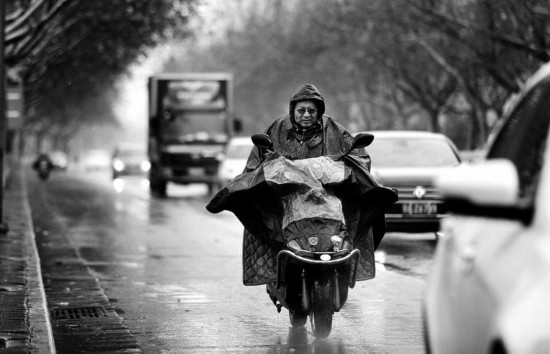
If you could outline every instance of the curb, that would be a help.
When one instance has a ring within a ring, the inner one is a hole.
[[[11,165],[10,174],[4,189],[4,218],[9,230],[0,236],[0,350],[19,350],[31,353],[45,352],[56,353],[52,329],[47,306],[41,271],[41,264],[36,245],[23,170],[20,164]]]

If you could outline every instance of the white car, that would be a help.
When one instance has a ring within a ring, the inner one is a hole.
[[[241,174],[246,166],[246,163],[251,151],[254,146],[250,137],[233,137],[228,142],[225,149],[224,156],[219,169],[219,175],[220,183],[224,186],[232,180],[238,175]]]
[[[396,189],[399,195],[399,201],[392,205],[386,213],[386,232],[425,233],[430,232],[437,233],[440,228],[440,220],[445,217],[446,211],[440,193],[433,183],[434,177],[443,170],[453,169],[461,164],[459,153],[453,142],[444,134],[425,131],[369,131],[375,138],[367,150],[371,158],[371,172],[375,178],[385,186]]]
[[[147,150],[145,146],[141,145],[126,144],[122,144],[114,150],[111,163],[112,173],[113,180],[114,179],[126,176],[130,176],[147,177],[150,169],[150,163],[148,159]]]
[[[442,173],[435,182],[445,197],[450,214],[442,223],[443,238],[438,243],[431,272],[428,279],[424,304],[425,335],[428,352],[449,354],[456,353],[550,353],[550,205],[550,146],[548,142],[550,122],[550,64],[546,64],[528,81],[524,89],[504,115],[502,123],[491,139],[484,159],[477,163],[464,165],[449,173]]]

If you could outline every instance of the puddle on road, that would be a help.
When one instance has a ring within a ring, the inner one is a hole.
[[[156,299],[162,302],[169,303],[173,303],[173,301],[163,300],[166,298],[175,299],[179,303],[210,303],[212,302],[206,295],[175,284],[149,284],[141,282],[136,282],[133,284],[147,287],[149,291],[145,292],[143,296]]]

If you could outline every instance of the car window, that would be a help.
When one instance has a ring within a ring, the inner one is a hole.
[[[459,161],[454,151],[446,141],[440,139],[400,138],[387,138],[375,137],[374,141],[367,149],[372,161],[373,168],[384,167],[447,167],[459,165]]]
[[[99,150],[92,150],[88,152],[86,156],[93,159],[105,159],[109,160],[110,158],[110,156],[108,152],[107,151]]]
[[[511,113],[501,127],[487,155],[487,159],[504,158],[511,160],[517,168],[520,182],[520,198],[527,204],[533,204],[543,159],[543,155],[547,140],[548,132],[550,125],[550,77],[541,82],[531,90]]]
[[[229,158],[248,158],[249,155],[252,149],[252,145],[231,144],[227,146],[226,156]]]

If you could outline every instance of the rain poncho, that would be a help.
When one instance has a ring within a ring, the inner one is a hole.
[[[369,173],[370,159],[364,148],[356,149],[347,156],[354,139],[340,124],[324,114],[311,129],[302,130],[295,124],[292,114],[295,103],[308,98],[315,101],[320,114],[324,111],[324,101],[313,85],[306,85],[290,101],[290,114],[276,120],[265,132],[273,141],[275,153],[267,153],[254,146],[244,172],[216,194],[207,206],[208,211],[215,213],[225,210],[233,212],[245,226],[243,245],[243,284],[248,285],[259,285],[276,281],[276,256],[292,234],[302,234],[316,228],[318,232],[334,232],[334,224],[326,221],[340,219],[347,229],[355,247],[361,251],[357,280],[374,278],[374,251],[385,233],[384,211],[398,199],[395,192],[378,184]],[[302,193],[287,193],[289,189],[301,189]],[[300,222],[306,216],[311,217],[314,221]],[[331,160],[315,159],[323,155]],[[318,164],[318,168],[309,167],[314,162]],[[323,167],[323,163],[331,164],[330,168]],[[331,194],[325,191],[328,184]]]

